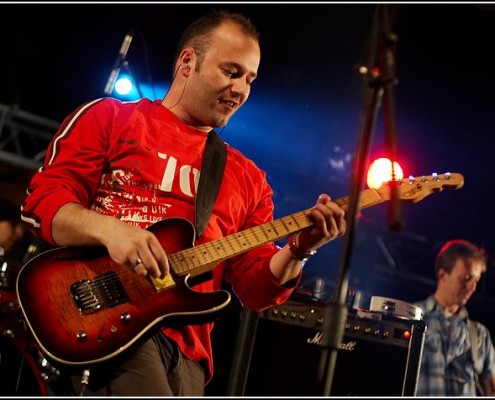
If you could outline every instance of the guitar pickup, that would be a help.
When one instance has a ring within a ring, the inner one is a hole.
[[[73,283],[70,287],[70,292],[75,303],[81,313],[86,314],[96,312],[104,307],[113,307],[128,301],[128,296],[115,271],[111,271],[98,276],[93,280],[83,280]]]

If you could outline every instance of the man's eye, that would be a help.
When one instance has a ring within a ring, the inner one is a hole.
[[[475,276],[471,275],[466,275],[464,278],[465,281],[468,282],[472,280],[474,280],[476,283],[479,282],[479,278],[475,278]]]

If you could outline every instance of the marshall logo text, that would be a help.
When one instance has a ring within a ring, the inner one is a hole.
[[[323,335],[321,331],[317,331],[314,337],[311,337],[307,339],[307,343],[312,344],[321,345]],[[339,347],[340,350],[350,351],[354,351],[355,348],[357,343],[356,341],[348,341],[350,342],[340,344]]]

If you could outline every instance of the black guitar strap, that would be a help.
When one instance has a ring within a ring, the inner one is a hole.
[[[207,226],[219,189],[223,177],[223,173],[226,161],[226,146],[223,140],[212,129],[207,138],[198,186],[195,209],[195,219],[196,237],[201,236]]]

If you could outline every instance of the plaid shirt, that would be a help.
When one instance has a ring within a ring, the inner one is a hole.
[[[433,295],[423,301],[415,303],[424,310],[424,320],[427,326],[418,383],[417,396],[476,396],[476,383],[474,369],[474,364],[471,352],[471,340],[469,330],[469,319],[467,311],[464,306],[455,314],[450,317],[446,317]],[[495,374],[495,352],[488,328],[480,323],[471,320],[471,323],[475,323],[478,331],[478,356],[480,360],[481,369],[479,376],[481,381]]]

